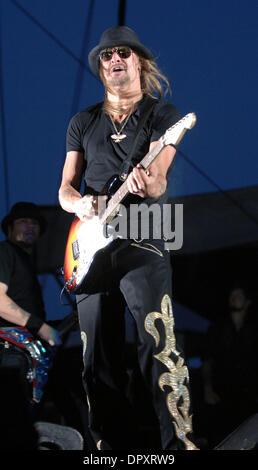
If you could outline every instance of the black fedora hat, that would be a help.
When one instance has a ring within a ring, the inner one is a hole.
[[[112,27],[104,31],[101,37],[99,44],[92,49],[88,55],[88,59],[91,70],[98,78],[99,76],[99,54],[103,49],[118,46],[128,46],[140,55],[147,59],[153,60],[153,56],[151,52],[141,43],[138,37],[135,32],[131,29],[125,26],[115,26],[117,27]]]
[[[34,203],[28,202],[18,202],[12,207],[10,212],[4,218],[1,225],[4,233],[8,236],[8,226],[15,220],[21,218],[30,218],[35,219],[39,222],[40,228],[40,235],[45,231],[47,223],[44,217],[40,213],[39,209]]]

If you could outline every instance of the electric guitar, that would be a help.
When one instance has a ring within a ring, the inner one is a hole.
[[[121,182],[118,175],[114,175],[106,184],[101,194],[108,196],[108,203],[103,212],[83,222],[76,216],[71,226],[66,245],[63,271],[66,290],[74,294],[85,293],[90,293],[93,285],[103,273],[103,267],[105,263],[105,254],[110,244],[114,239],[113,235],[107,236],[105,233],[105,226],[115,217],[119,210],[119,206],[129,193],[127,185],[127,181]],[[146,171],[159,154],[164,147],[170,144],[175,145],[179,144],[187,129],[191,129],[195,125],[196,119],[195,113],[189,113],[167,130],[163,136],[158,141],[154,148],[146,154],[140,163]]]

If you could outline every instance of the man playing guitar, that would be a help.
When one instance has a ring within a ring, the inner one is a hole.
[[[126,305],[134,319],[137,331],[137,349],[139,365],[145,383],[149,391],[160,428],[160,441],[155,444],[165,449],[196,449],[191,437],[192,431],[187,368],[175,342],[173,313],[171,299],[172,282],[169,253],[164,250],[164,240],[153,237],[154,228],[150,223],[150,235],[148,239],[135,238],[117,239],[110,245],[108,261],[101,267],[103,278],[101,283],[81,290],[77,298],[77,304],[84,350],[84,365],[83,380],[88,402],[90,431],[98,449],[129,449],[136,446],[135,438],[137,418],[134,414],[127,392],[128,378],[124,360],[125,326],[124,314]],[[167,187],[176,151],[174,146],[166,145],[147,170],[139,164],[145,154],[153,150],[165,130],[179,120],[179,114],[175,106],[162,98],[162,79],[168,85],[167,79],[159,71],[151,53],[140,41],[135,32],[124,26],[109,28],[102,34],[99,45],[93,48],[89,55],[90,70],[103,82],[105,89],[105,101],[77,113],[71,120],[67,132],[67,152],[59,194],[59,200],[63,209],[76,215],[86,225],[98,212],[97,203],[107,180],[116,174],[126,183],[129,195],[123,203],[128,211],[131,204],[145,203],[149,207],[157,204],[161,210],[167,199]],[[85,184],[84,194],[80,194],[82,176]],[[137,135],[137,144],[131,157],[130,153]],[[141,129],[136,129],[141,118]],[[133,168],[128,173],[128,165]]]

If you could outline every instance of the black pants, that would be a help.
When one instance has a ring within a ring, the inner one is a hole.
[[[192,433],[191,420],[189,416],[190,400],[188,386],[188,371],[181,354],[177,349],[174,333],[174,322],[171,301],[172,278],[171,274],[169,254],[153,245],[132,243],[121,249],[123,242],[110,255],[111,271],[105,280],[105,289],[87,297],[83,294],[77,296],[77,302],[82,338],[84,346],[84,364],[83,379],[89,406],[89,424],[92,435],[99,449],[107,448],[107,443],[114,449],[129,449],[128,435],[134,435],[134,412],[133,405],[125,394],[128,380],[125,364],[125,324],[124,313],[126,304],[135,321],[137,332],[137,344],[138,362],[146,387],[149,391],[160,428],[161,444],[163,449],[175,449],[180,442],[184,448],[190,449],[195,447],[186,435]]]

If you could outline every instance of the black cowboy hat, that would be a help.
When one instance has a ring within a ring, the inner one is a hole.
[[[3,232],[8,236],[8,226],[15,220],[21,218],[30,218],[35,219],[39,222],[40,228],[40,235],[45,231],[47,223],[44,217],[40,213],[39,209],[34,203],[26,202],[17,202],[11,209],[10,213],[5,216],[1,224]]]
[[[125,26],[115,26],[117,27],[112,27],[104,31],[101,37],[99,45],[98,45],[91,50],[88,56],[88,59],[91,70],[98,78],[99,76],[99,53],[104,49],[117,46],[128,46],[140,55],[147,59],[153,60],[153,56],[151,52],[141,43],[138,37],[135,32],[131,29]]]

